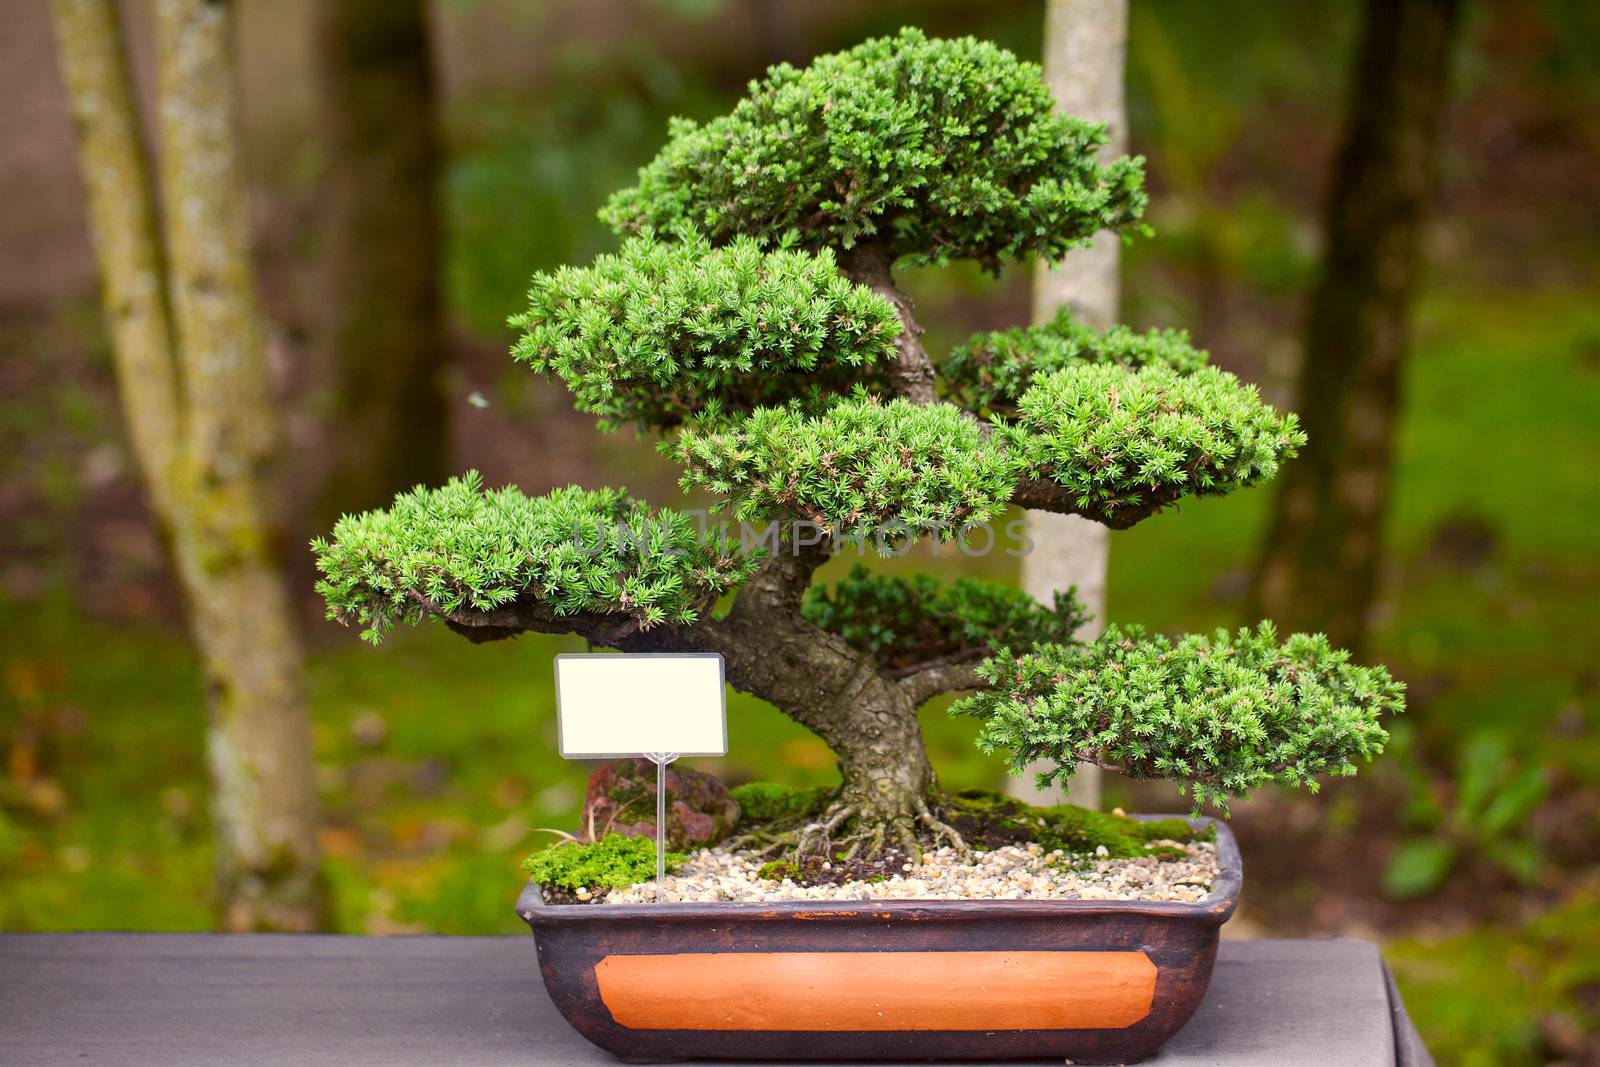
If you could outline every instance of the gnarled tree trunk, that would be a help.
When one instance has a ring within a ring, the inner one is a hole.
[[[663,637],[672,641],[693,640],[724,655],[729,683],[768,701],[823,740],[836,755],[843,784],[828,816],[851,821],[880,840],[935,843],[938,834],[936,781],[921,734],[917,701],[906,687],[881,675],[870,657],[850,647],[841,637],[816,627],[801,615],[801,603],[815,571],[828,556],[826,544],[796,549],[788,542],[779,546],[737,596],[726,618]],[[640,643],[659,639],[641,633]]]
[[[1419,272],[1422,228],[1434,178],[1438,133],[1448,96],[1451,55],[1459,21],[1459,0],[1367,0],[1351,87],[1349,107],[1328,193],[1325,222],[1326,244],[1320,279],[1312,296],[1297,409],[1310,442],[1279,478],[1271,526],[1257,574],[1255,609],[1288,629],[1319,631],[1360,657],[1376,589],[1402,368],[1408,344],[1408,313]]]
[[[134,448],[169,545],[201,660],[210,717],[208,747],[222,924],[229,929],[314,929],[324,914],[317,858],[310,735],[301,683],[302,664],[282,583],[272,558],[261,496],[273,438],[273,411],[253,297],[246,207],[236,159],[235,103],[228,6],[215,0],[160,0],[157,31],[164,240],[157,232],[154,187],[140,138],[121,27],[112,0],[56,0],[55,13],[64,73],[74,109],[119,383]]]

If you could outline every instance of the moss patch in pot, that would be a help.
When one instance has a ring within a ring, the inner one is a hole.
[[[739,826],[741,830],[778,820],[807,817],[819,814],[825,809],[833,792],[824,786],[798,790],[774,782],[752,782],[732,788],[730,792],[740,806],[741,816]]]
[[[1097,855],[1102,847],[1107,858],[1127,858],[1150,855],[1165,857],[1179,850],[1155,842],[1187,842],[1212,840],[1215,831],[1208,827],[1199,831],[1183,818],[1142,821],[1114,812],[1103,812],[1072,805],[1036,807],[1000,793],[983,790],[967,790],[950,797],[951,822],[975,848],[987,849],[1009,844],[1038,843],[1046,852],[1058,850],[1070,855]]]
[[[546,898],[554,902],[584,901],[602,896],[612,889],[652,880],[657,869],[654,839],[610,834],[593,843],[564,842],[530,855],[523,864],[531,879],[544,889]],[[673,873],[684,863],[686,855],[668,850],[665,857],[666,870]]]

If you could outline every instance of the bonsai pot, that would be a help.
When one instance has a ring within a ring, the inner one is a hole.
[[[1197,903],[1079,900],[913,900],[631,905],[549,905],[531,881],[519,899],[518,914],[532,927],[545,986],[564,1018],[588,1040],[628,1062],[659,1062],[694,1058],[857,1060],[1050,1058],[1081,1063],[1127,1063],[1147,1058],[1190,1019],[1209,985],[1221,926],[1234,912],[1242,879],[1241,856],[1226,824],[1215,824],[1219,875],[1207,899]]]

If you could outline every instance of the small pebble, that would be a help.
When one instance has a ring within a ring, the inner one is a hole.
[[[1183,854],[1170,860],[1156,857],[1110,858],[1102,845],[1093,855],[1069,856],[1057,850],[1046,853],[1036,844],[1006,846],[973,854],[963,863],[948,846],[927,852],[918,866],[906,862],[898,873],[881,881],[803,886],[789,880],[762,879],[758,873],[765,860],[751,853],[713,848],[693,851],[676,874],[667,877],[660,888],[662,901],[732,902],[913,899],[1080,899],[1198,902],[1206,898],[1218,874],[1214,844],[1202,842],[1175,845]],[[651,903],[657,901],[655,884],[648,882],[613,890],[599,898],[599,903]],[[592,896],[586,888],[574,895],[586,901]]]

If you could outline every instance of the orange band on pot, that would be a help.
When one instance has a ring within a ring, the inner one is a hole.
[[[1115,951],[792,952],[608,955],[594,967],[600,995],[617,1024],[634,1029],[773,1031],[864,1031],[921,1030],[978,1031],[1124,1028],[1144,1018],[1150,1012],[1158,969],[1143,952]]]

